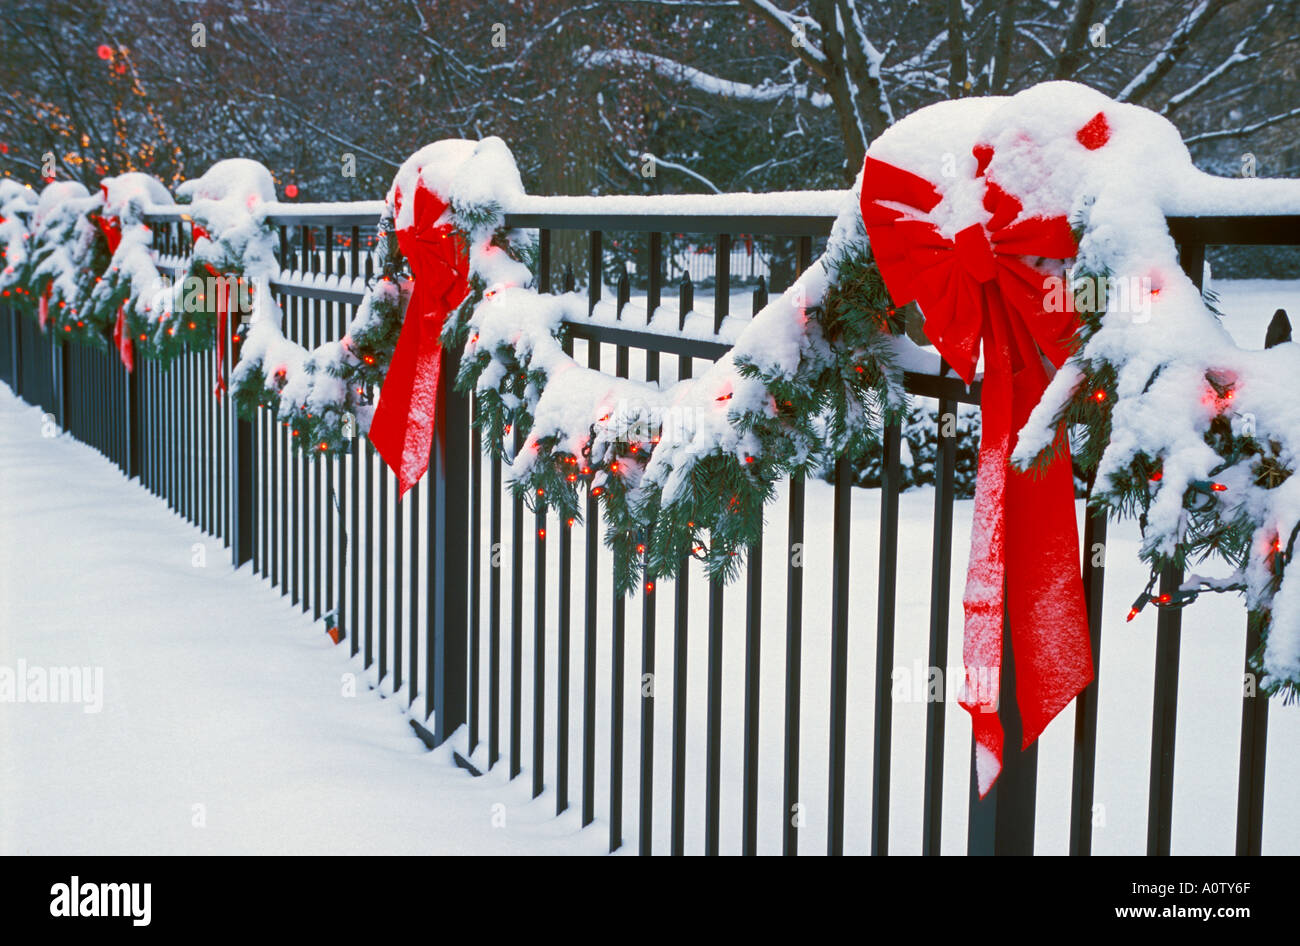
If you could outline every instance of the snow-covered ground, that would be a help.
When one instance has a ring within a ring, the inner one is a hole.
[[[0,705],[0,853],[161,852],[601,852],[608,836],[609,625],[603,619],[597,657],[596,825],[579,831],[582,604],[576,589],[572,652],[570,812],[554,819],[556,629],[547,634],[546,793],[529,802],[530,718],[523,714],[524,776],[509,784],[503,762],[482,779],[471,779],[441,751],[425,753],[400,715],[405,698],[380,700],[367,684],[375,679],[278,593],[243,571],[232,573],[220,545],[191,528],[88,448],[66,437],[43,438],[40,413],[0,393],[0,667],[91,666],[103,669],[103,710],[85,714],[80,705]],[[1184,613],[1173,824],[1174,853],[1233,851],[1244,616],[1238,600],[1207,596]],[[1142,853],[1145,843],[1155,619],[1150,609],[1129,625],[1122,620],[1146,576],[1136,559],[1137,527],[1114,523],[1107,548],[1106,625],[1103,630],[1094,847],[1097,853]],[[802,740],[803,851],[824,850],[829,661],[830,487],[809,483],[806,520]],[[878,492],[853,491],[846,850],[865,851],[869,840]],[[765,559],[760,771],[760,850],[779,851],[782,811],[780,778],[784,680],[785,494],[769,509]],[[923,667],[928,638],[932,491],[920,488],[902,495],[896,668]],[[727,589],[724,655],[722,849],[739,849],[744,615],[743,586]],[[1300,709],[1273,704],[1270,720],[1264,851],[1300,853],[1300,820],[1289,798],[1300,771]],[[920,849],[925,703],[900,700],[894,704],[891,851]],[[688,696],[687,851],[702,851],[707,600],[699,575],[693,578]],[[1060,854],[1068,844],[1073,709],[1069,707],[1040,740],[1037,851]],[[672,688],[671,581],[656,591],[660,601],[656,684],[655,851],[667,850]],[[1300,312],[1300,283],[1251,281],[1216,285],[1230,327],[1241,344],[1258,348],[1275,307]],[[965,848],[970,732],[965,712],[950,704],[946,716],[943,849],[960,854]],[[634,853],[639,754],[640,601],[627,608],[624,851]],[[960,675],[960,600],[969,534],[970,502],[959,502],[955,518],[949,664]],[[523,707],[532,706],[532,527],[529,513],[524,532]],[[503,691],[509,679],[509,581],[504,581]],[[610,614],[608,568],[602,568],[600,615]],[[342,696],[349,673],[357,675],[359,696]],[[508,503],[501,561],[510,562]],[[582,566],[581,528],[574,537],[576,566]],[[193,564],[198,546],[206,548],[206,567]],[[464,729],[452,743],[466,750]]]
[[[603,840],[525,805],[527,786],[495,784],[487,791],[439,752],[427,753],[392,707],[360,682],[355,698],[343,695],[352,667],[321,629],[244,570],[234,574],[220,545],[185,523],[94,451],[66,436],[44,438],[41,414],[0,385],[0,668],[90,667],[102,669],[102,710],[88,713],[86,704],[0,703],[0,854],[215,853],[449,853],[598,852]],[[207,565],[194,565],[203,548]]]

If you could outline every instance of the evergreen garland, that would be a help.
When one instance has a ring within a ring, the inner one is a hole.
[[[260,407],[270,408],[276,421],[290,429],[292,443],[309,456],[334,455],[350,450],[353,437],[367,427],[374,403],[374,390],[386,374],[401,327],[406,294],[402,289],[405,263],[396,242],[390,213],[380,220],[376,252],[376,271],[342,341],[325,344],[310,352],[284,339],[279,330],[279,310],[254,319],[241,358],[231,378],[231,393],[239,414],[251,418]]]
[[[1185,608],[1206,592],[1246,594],[1249,625],[1265,642],[1250,659],[1251,669],[1263,677],[1263,689],[1292,703],[1300,694],[1300,680],[1265,672],[1264,653],[1271,624],[1272,604],[1293,553],[1298,524],[1283,536],[1276,531],[1265,503],[1250,501],[1247,490],[1274,490],[1293,473],[1293,456],[1278,437],[1262,435],[1234,407],[1239,380],[1233,371],[1210,368],[1202,373],[1201,399],[1211,415],[1201,436],[1214,458],[1205,477],[1193,477],[1180,487],[1182,514],[1175,532],[1150,530],[1152,505],[1166,485],[1161,455],[1139,448],[1124,465],[1109,468],[1096,481],[1089,500],[1093,509],[1138,520],[1143,537],[1140,556],[1151,568],[1149,580],[1132,604],[1128,617],[1130,621],[1149,605],[1158,609]],[[1102,329],[1107,312],[1105,287],[1112,273],[1085,260],[1074,271],[1075,308],[1079,315],[1073,357],[1064,370],[1073,386],[1068,397],[1056,407],[1050,423],[1070,435],[1074,459],[1089,476],[1096,473],[1112,440],[1114,412],[1121,396],[1118,390],[1119,361],[1089,351],[1088,344]],[[1226,563],[1233,571],[1225,579],[1189,574],[1177,590],[1162,593],[1156,588],[1161,572],[1170,566],[1181,571],[1211,559]],[[1035,455],[1012,458],[1021,468],[1035,469],[1053,461],[1064,438],[1059,436],[1054,445],[1042,448]],[[1158,362],[1151,370],[1143,393],[1179,366]],[[1203,302],[1217,317],[1213,295],[1206,293]]]
[[[555,510],[567,526],[582,520],[582,490],[599,502],[606,525],[604,542],[614,552],[616,589],[620,594],[675,574],[689,557],[701,560],[711,578],[733,580],[749,547],[761,539],[764,509],[784,475],[817,471],[847,449],[861,449],[875,440],[880,424],[900,418],[907,407],[894,348],[903,320],[891,302],[864,241],[839,239],[812,271],[826,280],[803,279],[757,316],[731,354],[701,378],[679,383],[675,406],[657,386],[603,376],[577,365],[567,353],[565,318],[581,318],[582,306],[576,295],[542,296],[520,288],[486,300],[470,320],[468,342],[457,380],[458,390],[474,392],[485,449],[509,463],[512,491],[534,511]],[[752,350],[763,334],[781,321],[799,327],[798,357],[794,365],[772,366]],[[674,417],[672,411],[685,408],[690,418]]]

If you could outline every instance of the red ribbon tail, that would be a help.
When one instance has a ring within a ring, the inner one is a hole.
[[[114,344],[121,360],[129,373],[134,371],[133,345],[130,335],[126,327],[126,319],[124,306],[119,306],[113,333]]]
[[[1008,484],[1007,525],[1008,611],[1015,657],[1016,700],[1021,716],[1024,748],[1032,744],[1059,712],[1092,681],[1094,675],[1085,595],[1081,577],[1073,476],[1067,445],[1041,473],[1010,471]],[[1022,371],[1015,376],[1016,402],[1015,430],[1019,430],[1040,398],[1047,379],[1039,364],[1030,371]]]
[[[440,320],[424,312],[418,285],[408,305],[401,332],[388,370],[381,387],[369,433],[370,440],[398,479],[398,499],[427,471],[437,416],[438,392],[441,370]]]
[[[1006,569],[1005,507],[1011,432],[1011,388],[1009,356],[987,323],[983,332],[986,367],[981,396],[981,432],[967,580],[963,602],[965,615],[963,655],[967,684],[960,704],[972,715],[978,797],[983,798],[995,783],[1002,767],[1004,732],[998,715],[1005,615]]]
[[[52,280],[47,282],[45,287],[38,301],[38,319],[39,325],[42,331],[46,330],[48,323],[48,316],[49,302],[52,291]]]

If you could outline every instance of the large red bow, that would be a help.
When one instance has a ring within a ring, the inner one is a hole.
[[[426,471],[435,427],[442,356],[440,335],[446,318],[468,295],[468,257],[454,226],[438,223],[449,205],[421,184],[415,190],[412,225],[397,231],[397,241],[412,270],[413,284],[402,327],[371,423],[370,439],[391,470],[398,476],[399,499]],[[402,196],[399,190],[394,199],[400,211]]]
[[[1021,218],[1022,204],[989,180],[983,205],[992,217],[947,237],[925,216],[939,204],[942,196],[923,178],[878,159],[866,158],[861,197],[864,225],[882,276],[896,304],[916,301],[924,313],[926,335],[967,384],[973,381],[982,340],[985,365],[981,402],[982,427],[970,558],[964,599],[966,691],[962,704],[972,715],[979,794],[984,797],[1002,769],[1003,731],[997,712],[1005,612],[1015,661],[1016,698],[1023,726],[1023,748],[1029,746],[1061,709],[1091,681],[1093,672],[1080,564],[1071,469],[1066,451],[1042,474],[1021,473],[1008,466],[1016,438],[1049,381],[1040,351],[1058,368],[1067,357],[1073,312],[1044,312],[1045,277],[1023,257],[1068,259],[1078,251],[1065,216]],[[981,174],[992,153],[977,148]]]

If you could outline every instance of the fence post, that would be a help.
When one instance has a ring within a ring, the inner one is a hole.
[[[1261,645],[1259,625],[1248,620],[1247,625],[1243,679],[1252,683],[1250,687],[1243,686],[1238,784],[1236,851],[1237,856],[1257,856],[1261,855],[1269,705],[1269,696],[1258,689],[1251,659]],[[1277,309],[1266,331],[1265,348],[1292,341],[1292,328],[1285,310]]]
[[[11,348],[13,364],[13,390],[18,397],[23,398],[22,369],[22,336],[20,323],[22,316],[20,309],[16,306],[10,305],[8,310],[11,338]]]
[[[128,478],[142,478],[142,435],[140,377],[140,371],[144,369],[138,365],[131,370],[126,370],[125,422],[126,436],[126,471]],[[142,352],[139,359],[143,360]]]
[[[468,398],[452,390],[463,347],[459,345],[443,349],[438,384],[438,418],[429,462],[436,524],[429,553],[434,558],[433,602],[426,634],[432,633],[433,676],[427,685],[432,689],[435,716],[434,743],[441,745],[467,719],[468,537],[470,420]]]
[[[14,393],[21,398],[22,394],[21,379],[21,335],[19,329],[20,312],[17,306],[5,306],[10,338],[11,372],[10,376]]]
[[[52,346],[55,363],[52,367],[51,374],[56,379],[53,393],[57,398],[59,424],[65,432],[71,433],[68,414],[68,407],[70,390],[69,381],[70,348],[68,342],[62,339],[56,339]]]
[[[237,569],[252,559],[254,534],[254,509],[256,501],[254,490],[254,452],[252,422],[238,415],[231,394],[226,392],[220,409],[231,413],[230,467],[234,478],[231,493],[231,518],[232,532],[230,545],[233,566]],[[227,320],[226,361],[218,368],[228,379],[231,373],[229,369],[238,362],[237,339],[242,339],[238,327],[240,322],[235,309]]]
[[[1147,827],[1147,855],[1152,856],[1170,855],[1176,736],[1178,684],[1180,666],[1181,610],[1167,608],[1158,610],[1152,722],[1152,735]],[[1199,291],[1203,291],[1205,244],[1180,242],[1178,249],[1180,266]],[[1160,572],[1159,594],[1176,593],[1184,579],[1183,568],[1170,561]]]
[[[1034,846],[1037,761],[1038,749],[1037,742],[1021,752],[1023,727],[1016,699],[1015,670],[1009,625],[1004,612],[1002,664],[999,676],[998,710],[1004,730],[1003,768],[997,781],[983,800],[978,799],[973,740],[972,745],[968,855],[1032,855]]]

